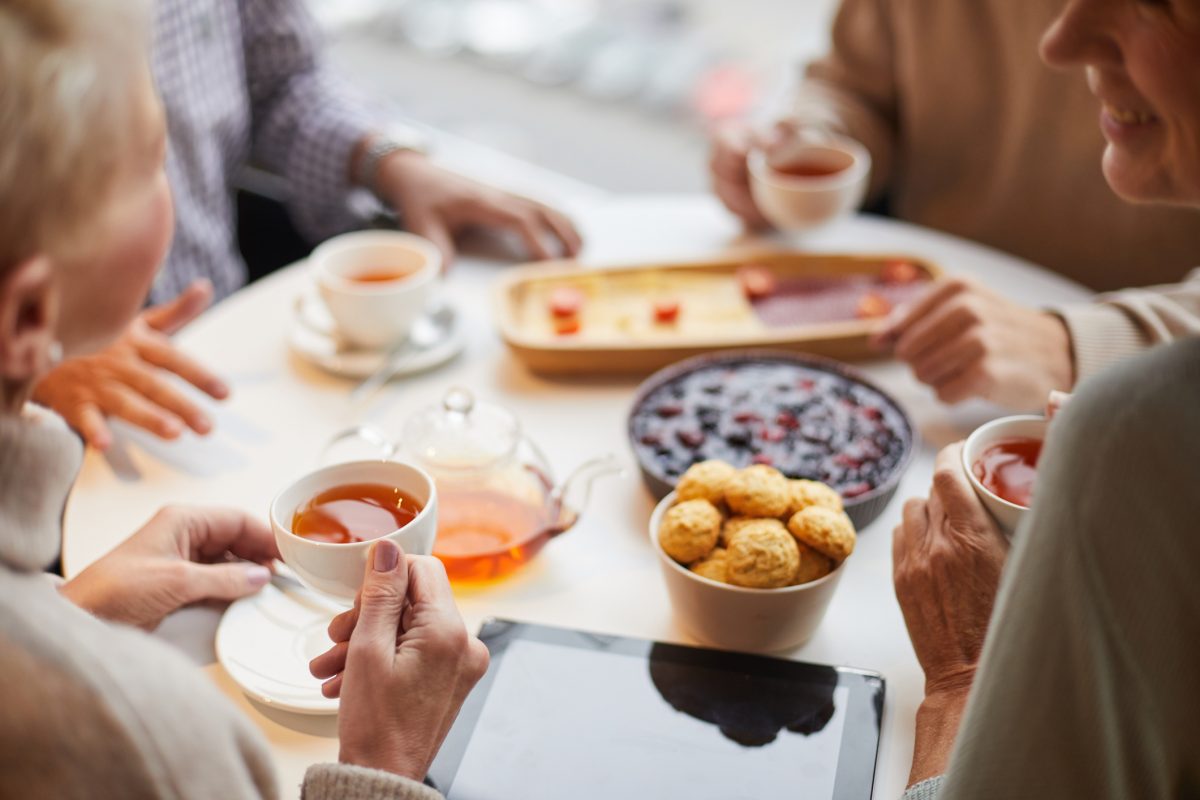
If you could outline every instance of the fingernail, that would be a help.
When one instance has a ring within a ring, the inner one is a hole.
[[[374,562],[374,569],[378,572],[389,572],[395,569],[399,560],[399,549],[391,540],[381,540],[375,545]]]
[[[168,420],[163,423],[163,433],[165,437],[172,438],[179,436],[183,430],[181,424],[173,420]]]
[[[270,581],[272,574],[270,570],[264,566],[256,564],[246,566],[246,578],[249,585],[254,588],[260,588]]]

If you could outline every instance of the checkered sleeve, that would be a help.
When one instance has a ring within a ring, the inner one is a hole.
[[[382,129],[380,119],[353,90],[330,73],[322,61],[320,30],[301,0],[240,0],[247,82],[251,101],[252,157],[262,166],[284,176],[287,182],[289,210],[298,229],[316,242],[364,223],[352,199],[362,192],[353,186],[349,169],[354,148],[369,133]]]

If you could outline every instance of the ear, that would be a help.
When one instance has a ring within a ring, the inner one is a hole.
[[[18,384],[31,383],[52,366],[52,353],[55,348],[58,313],[58,295],[54,270],[49,259],[43,255],[37,255],[12,268],[0,278],[0,375],[6,382]]]

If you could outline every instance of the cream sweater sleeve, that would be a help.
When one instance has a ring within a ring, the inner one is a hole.
[[[1099,296],[1093,304],[1062,307],[1054,310],[1063,320],[1070,332],[1077,382],[1103,370],[1118,360],[1145,350],[1153,346],[1183,337],[1200,335],[1200,269],[1196,269],[1180,284],[1127,290]]]
[[[307,769],[302,790],[302,800],[443,800],[443,796],[437,791],[420,783],[384,771],[343,764],[316,764]]]
[[[809,65],[794,98],[792,116],[797,122],[821,125],[842,133],[862,143],[872,154],[872,175],[868,197],[875,198],[890,180],[897,134],[897,97],[895,51],[889,4],[886,0],[843,0],[833,25],[831,50],[827,55]]]

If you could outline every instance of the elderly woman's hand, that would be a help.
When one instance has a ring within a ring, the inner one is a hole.
[[[212,302],[212,284],[202,280],[192,284],[174,300],[145,310],[116,342],[98,353],[70,359],[43,376],[34,389],[33,400],[58,412],[84,439],[88,445],[105,451],[113,440],[106,419],[118,417],[163,439],[175,439],[187,428],[199,434],[208,434],[213,424],[200,407],[174,386],[169,374],[180,377],[215,399],[224,399],[230,393],[227,385],[209,370],[174,347],[169,337],[197,317]]]
[[[903,522],[894,531],[893,560],[895,590],[918,661],[924,671],[926,697],[918,713],[913,768],[910,784],[943,773],[982,649],[1008,549],[1007,540],[974,493],[962,469],[962,443],[946,447],[938,454],[930,499],[910,499],[904,507]]]
[[[953,277],[936,282],[920,299],[895,311],[875,339],[876,346],[894,345],[894,356],[910,365],[917,379],[933,388],[942,402],[955,403],[977,396],[1012,409],[1037,409],[1051,390],[1070,390],[1074,379],[1070,336],[1064,323],[1055,315],[1021,306],[969,281]]]
[[[376,541],[368,557],[364,582],[353,609],[335,617],[328,628],[334,646],[309,664],[313,676],[325,680],[322,690],[327,697],[341,697],[339,717],[340,761],[383,770],[419,781],[423,779],[470,690],[485,673],[489,662],[487,647],[468,632],[458,612],[444,567],[435,557],[404,555],[390,539]]]
[[[237,510],[213,508],[167,507],[157,513],[145,526],[60,588],[69,600],[99,617],[152,630],[169,614],[189,604],[210,600],[229,601],[257,592],[271,579],[273,561],[280,557],[271,528],[258,519]]]

